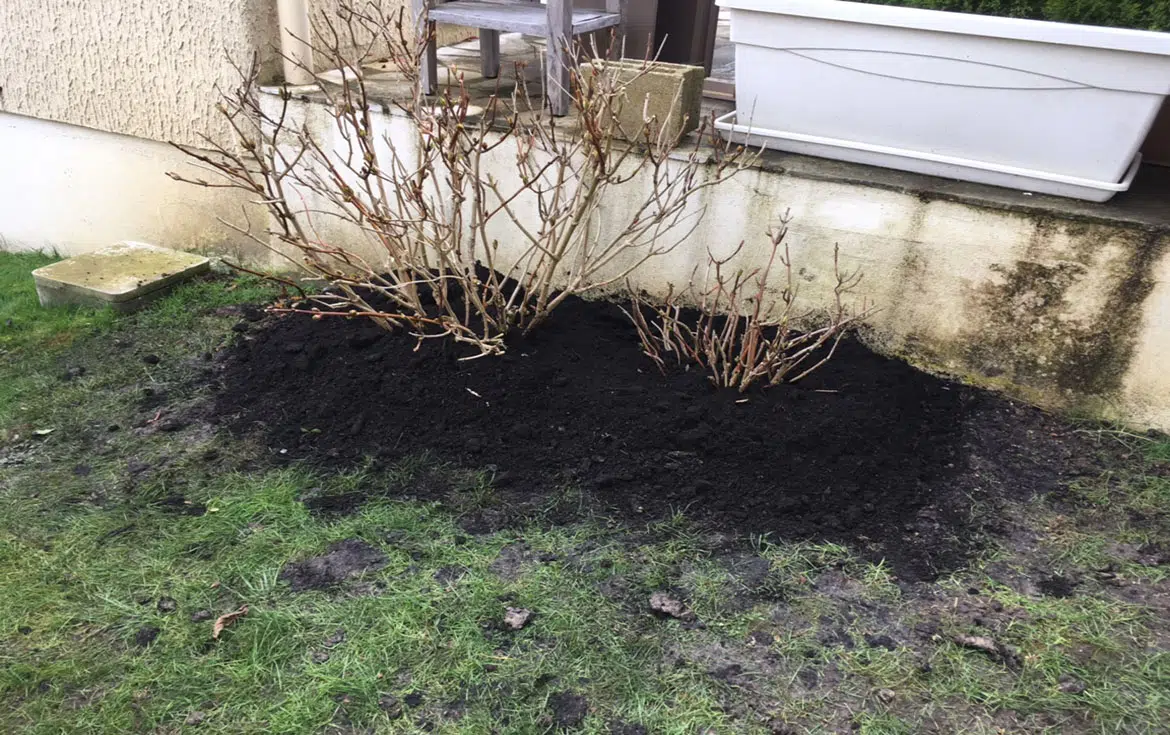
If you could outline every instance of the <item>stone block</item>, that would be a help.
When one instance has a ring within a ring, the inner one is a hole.
[[[205,257],[137,242],[125,242],[45,266],[32,273],[42,306],[67,305],[108,306],[119,312],[125,313],[133,311],[163,295],[175,284],[190,277],[210,271],[210,261]]]
[[[617,114],[617,123],[623,137],[635,140],[642,140],[641,132],[645,123],[650,121],[652,136],[663,134],[665,140],[676,139],[696,129],[701,121],[701,103],[705,72],[702,67],[659,62],[624,59],[618,61],[596,59],[585,65],[586,76],[596,69],[601,73],[616,73],[620,81],[626,83],[626,95]]]

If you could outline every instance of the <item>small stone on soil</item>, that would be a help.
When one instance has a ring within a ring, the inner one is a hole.
[[[751,645],[763,647],[769,647],[776,641],[773,635],[764,631],[754,631],[749,633],[747,639]]]
[[[887,635],[881,634],[877,635],[865,635],[865,641],[868,646],[872,648],[883,648],[889,651],[893,651],[897,649],[898,645],[894,639]]]
[[[523,608],[507,607],[504,617],[504,624],[510,629],[516,631],[520,630],[526,626],[531,620],[533,616],[533,611]]]
[[[392,695],[387,694],[380,697],[378,704],[379,708],[384,712],[389,719],[397,719],[403,715],[401,704],[397,698]]]
[[[682,601],[674,597],[669,593],[662,591],[658,591],[651,594],[649,602],[650,608],[656,613],[682,620],[690,620],[694,618],[694,614],[690,611]]]
[[[582,723],[588,712],[588,703],[585,697],[569,691],[553,693],[548,699],[554,725],[565,728],[576,727]]]
[[[289,583],[294,592],[316,589],[323,589],[336,585],[350,577],[371,569],[378,569],[386,565],[388,560],[384,553],[364,541],[357,539],[349,539],[332,544],[325,554],[298,562],[291,562],[285,565],[278,578]]]
[[[1012,668],[1016,668],[1020,663],[1020,657],[1018,652],[1014,647],[1002,644],[992,638],[981,636],[959,635],[953,639],[957,645],[984,653]]]
[[[886,688],[878,690],[876,694],[879,701],[887,705],[893,702],[896,698],[896,694],[893,690]]]
[[[1078,583],[1074,580],[1058,575],[1054,575],[1040,581],[1037,585],[1041,593],[1047,596],[1059,598],[1066,598],[1073,595]]]
[[[170,597],[163,596],[159,599],[156,606],[157,610],[161,613],[167,613],[174,612],[177,608],[177,601]]]
[[[193,711],[185,718],[185,724],[189,726],[197,726],[202,724],[205,719],[205,714],[200,711]]]
[[[161,631],[158,627],[148,625],[140,628],[135,634],[135,642],[137,646],[144,647],[149,646],[157,638]]]
[[[1069,674],[1062,674],[1058,679],[1060,692],[1068,694],[1082,694],[1087,688],[1086,684],[1082,681]]]

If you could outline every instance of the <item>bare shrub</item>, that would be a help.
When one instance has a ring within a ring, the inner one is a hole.
[[[843,274],[840,269],[838,247],[834,248],[834,273],[833,304],[829,309],[797,311],[797,289],[787,239],[787,216],[780,225],[769,232],[771,251],[766,266],[749,271],[726,272],[728,263],[744,248],[742,242],[730,256],[718,259],[709,253],[704,275],[697,279],[697,267],[688,286],[676,292],[672,286],[664,302],[653,305],[631,288],[631,308],[625,312],[636,327],[644,351],[664,372],[671,357],[679,364],[696,363],[708,370],[713,384],[744,392],[759,381],[771,386],[799,381],[829,361],[849,327],[874,311],[864,305],[853,311],[844,302],[861,281],[861,273]],[[771,282],[776,266],[783,270],[779,294],[771,297],[775,284]]]
[[[684,141],[667,137],[651,122],[640,131],[619,131],[617,121],[631,77],[600,63],[572,68],[573,115],[562,120],[550,117],[521,80],[513,94],[494,94],[477,110],[461,75],[434,97],[424,95],[418,74],[425,41],[402,12],[388,13],[372,3],[344,3],[338,17],[316,19],[313,36],[315,55],[340,70],[347,83],[322,88],[336,128],[332,142],[293,121],[291,95],[285,92],[276,105],[262,103],[255,64],[241,71],[241,85],[222,99],[218,107],[237,137],[229,144],[206,139],[210,152],[180,145],[181,150],[218,175],[217,181],[193,180],[198,185],[244,189],[268,210],[271,227],[259,228],[250,221],[228,225],[291,263],[301,276],[324,283],[326,289],[279,308],[319,315],[368,316],[387,329],[403,329],[420,339],[448,337],[474,346],[476,355],[503,352],[505,335],[537,328],[564,299],[621,281],[646,260],[670,251],[691,232],[704,212],[695,203],[696,193],[726,180],[749,162],[743,148],[730,148],[706,125],[684,151]],[[390,61],[410,86],[410,95],[393,103],[412,123],[409,142],[402,146],[374,129],[377,112],[365,76],[369,53],[347,51],[359,37],[390,51]],[[352,241],[325,238],[321,225],[341,222]],[[516,174],[505,181],[491,174],[506,159]],[[502,247],[497,238],[502,231],[520,240]],[[602,205],[623,200],[620,215]]]

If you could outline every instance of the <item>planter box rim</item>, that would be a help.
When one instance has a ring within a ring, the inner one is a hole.
[[[1012,18],[894,6],[866,4],[841,0],[717,0],[717,6],[729,9],[921,30],[1123,51],[1166,56],[1170,56],[1170,33]]]

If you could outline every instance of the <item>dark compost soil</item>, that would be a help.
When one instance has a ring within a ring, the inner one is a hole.
[[[962,562],[983,529],[993,525],[997,498],[1024,497],[1056,488],[1083,455],[1071,430],[1052,418],[989,393],[941,379],[876,354],[857,341],[845,340],[832,361],[801,383],[741,395],[714,389],[700,369],[677,370],[664,377],[642,353],[632,328],[615,305],[571,299],[540,330],[501,357],[459,361],[459,347],[434,339],[417,349],[414,339],[388,334],[364,319],[274,317],[247,330],[223,358],[217,416],[236,430],[261,431],[278,457],[340,467],[370,456],[387,461],[424,451],[471,468],[493,467],[508,502],[537,501],[566,485],[578,488],[606,511],[641,524],[677,510],[718,531],[847,542],[871,558],[885,558],[903,579],[927,579]]]

